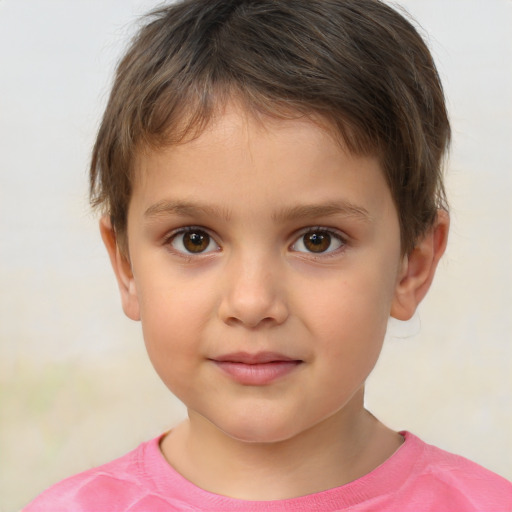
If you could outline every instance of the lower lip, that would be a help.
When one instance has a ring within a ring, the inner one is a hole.
[[[301,363],[301,361],[279,361],[255,364],[247,364],[238,362],[220,361],[214,361],[217,366],[226,374],[239,383],[244,385],[261,386],[269,384],[293,372]]]

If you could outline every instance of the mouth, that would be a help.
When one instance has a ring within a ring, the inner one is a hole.
[[[227,354],[210,359],[225,375],[242,385],[253,386],[264,386],[284,377],[295,371],[304,361],[291,358],[282,354],[270,352],[262,352],[253,354],[244,352],[237,353]]]

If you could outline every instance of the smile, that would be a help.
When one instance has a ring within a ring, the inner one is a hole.
[[[261,386],[269,384],[289,374],[299,367],[303,361],[290,358],[281,354],[266,352],[262,352],[257,354],[241,353],[228,354],[210,360],[223,372],[223,373],[237,382],[243,385],[252,386]]]

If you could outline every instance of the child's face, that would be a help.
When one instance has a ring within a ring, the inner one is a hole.
[[[140,317],[150,358],[163,381],[188,406],[192,421],[206,420],[231,437],[249,441],[274,441],[288,439],[328,419],[333,420],[360,406],[363,385],[379,355],[403,266],[397,213],[377,159],[355,157],[345,152],[329,133],[308,120],[256,120],[232,106],[196,140],[140,156],[128,217],[128,243],[131,266],[124,266],[125,310],[134,320]]]

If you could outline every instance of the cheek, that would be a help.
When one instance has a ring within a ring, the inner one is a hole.
[[[141,315],[144,342],[148,356],[157,374],[170,391],[182,400],[186,400],[186,394],[190,385],[189,375],[193,375],[197,368],[199,351],[199,335],[194,327],[198,320],[189,314],[185,317],[194,319],[188,323],[183,321],[185,314],[182,309],[174,308],[177,303],[172,301],[168,310],[164,310],[162,302],[155,303],[147,301]]]
[[[150,358],[161,378],[168,384],[168,379],[180,376],[190,370],[190,366],[194,364],[200,351],[201,334],[202,328],[211,314],[210,302],[204,293],[199,293],[197,289],[185,283],[170,279],[165,280],[161,278],[154,280],[145,278],[140,280],[143,285],[137,287],[144,341]]]
[[[215,298],[213,292],[215,288],[206,275],[198,276],[190,275],[180,269],[168,269],[169,265],[163,265],[158,263],[153,265],[146,265],[146,269],[154,267],[154,271],[148,272],[138,276],[136,283],[137,294],[140,306],[143,327],[156,336],[172,333],[176,335],[185,336],[205,322],[205,318],[211,314]]]
[[[363,272],[356,276],[338,281],[331,279],[322,286],[314,289],[308,296],[307,304],[303,303],[302,310],[307,313],[308,329],[321,347],[321,357],[317,362],[322,365],[322,374],[326,380],[326,384],[334,389],[350,389],[353,384],[361,384],[372,370],[380,354],[388,322],[393,287],[390,282],[382,283],[376,273]]]
[[[358,275],[352,275],[338,279],[331,277],[318,283],[313,288],[310,281],[301,293],[296,294],[297,301],[302,303],[303,317],[308,319],[312,329],[322,329],[329,340],[338,336],[343,338],[352,337],[357,339],[372,338],[377,334],[381,335],[386,328],[391,306],[394,288],[390,280],[384,279],[377,273],[362,272]]]

